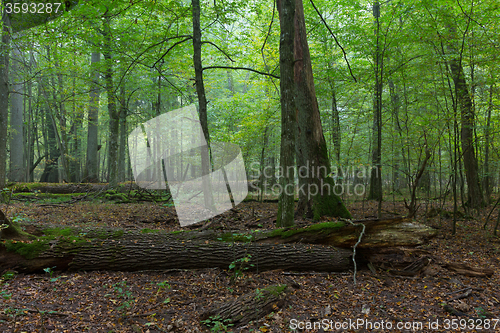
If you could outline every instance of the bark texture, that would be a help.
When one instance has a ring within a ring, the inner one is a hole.
[[[457,102],[460,111],[461,127],[460,131],[462,152],[468,191],[467,200],[469,207],[474,208],[479,208],[484,205],[483,194],[481,190],[481,186],[478,171],[478,163],[475,152],[474,145],[475,113],[460,59],[451,59],[449,64],[454,83]]]
[[[23,61],[21,52],[18,47],[14,47],[12,51],[11,64],[10,70],[11,74],[10,76],[13,80],[12,86],[12,90],[10,94],[10,99],[11,103],[10,108],[11,117],[10,122],[11,135],[10,150],[10,165],[9,180],[12,181],[19,182],[26,181],[25,155],[24,152],[24,106],[23,102],[24,86],[22,82],[23,80],[20,74]]]
[[[99,181],[98,154],[98,131],[99,127],[98,124],[99,119],[98,115],[99,101],[99,97],[100,93],[99,88],[99,71],[97,68],[101,56],[100,52],[93,52],[91,56],[92,80],[89,97],[88,125],[87,142],[87,154],[85,178],[87,182],[95,183]]]
[[[281,136],[280,167],[283,175],[280,180],[281,194],[280,192],[277,220],[277,227],[294,226],[295,194],[294,173],[296,141],[296,114],[295,95],[294,72],[294,29],[295,7],[295,0],[282,0],[278,2],[281,32],[280,39],[280,65],[281,117]]]
[[[94,239],[77,243],[61,238],[47,244],[46,249],[32,258],[28,259],[17,253],[4,250],[3,245],[0,254],[0,269],[9,268],[24,272],[31,272],[42,271],[43,268],[56,266],[60,270],[80,271],[101,270],[124,271],[179,269],[191,269],[217,267],[227,269],[234,260],[251,254],[252,269],[261,271],[277,269],[306,271],[310,270],[319,271],[344,271],[350,269],[352,264],[351,251],[346,249],[331,248],[326,246],[298,244],[294,245],[239,243],[228,244],[223,242],[217,243],[174,241],[157,242],[156,240],[141,239],[137,240],[106,240]]]
[[[296,148],[299,185],[299,201],[296,214],[318,219],[322,216],[336,216],[350,219],[350,214],[339,197],[334,191],[335,184],[332,178],[328,176],[331,170],[326,143],[323,132],[315,90],[310,54],[308,44],[302,0],[296,0],[294,31],[294,56],[295,60],[294,69],[294,79],[297,91],[295,101],[297,109],[297,143]]]
[[[8,50],[10,37],[8,29],[10,23],[6,14],[2,18],[2,32],[0,46],[0,189],[5,188],[6,178],[7,145],[8,114],[9,88],[8,72],[9,58],[9,54]]]

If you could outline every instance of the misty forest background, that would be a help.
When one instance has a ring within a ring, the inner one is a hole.
[[[415,196],[439,205],[452,201],[466,210],[484,207],[498,191],[500,151],[498,99],[500,6],[497,1],[361,1],[349,0],[333,1],[304,1],[304,13],[317,99],[333,177],[343,188],[342,198],[347,205],[354,200],[374,199],[415,202]],[[128,155],[127,136],[134,128],[156,116],[198,102],[193,61],[193,21],[191,1],[105,1],[84,1],[60,17],[33,28],[9,34],[10,42],[3,38],[1,53],[10,55],[8,72],[9,96],[0,106],[0,162],[0,190],[10,182],[108,182],[112,184],[133,180]],[[207,101],[208,128],[211,140],[237,144],[241,147],[248,174],[256,186],[269,189],[279,181],[276,177],[280,159],[281,125],[280,80],[280,25],[276,4],[271,1],[214,1],[201,1],[201,18],[203,78]],[[273,196],[271,191],[263,191],[260,199]],[[355,184],[362,184],[363,190],[354,194]]]

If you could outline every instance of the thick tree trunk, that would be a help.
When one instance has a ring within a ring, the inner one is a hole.
[[[12,73],[11,77],[15,77],[15,81],[12,85],[12,90],[10,94],[10,111],[11,115],[10,124],[11,133],[10,152],[10,165],[9,180],[12,181],[19,182],[26,181],[26,173],[24,147],[24,95],[24,84],[22,83],[23,79],[21,75],[21,69],[23,61],[21,52],[18,47],[14,47],[12,51],[11,64],[10,72]]]
[[[294,72],[294,32],[295,0],[278,0],[278,6],[281,32],[280,41],[280,77],[281,103],[281,136],[280,169],[281,169],[279,203],[278,209],[277,222],[277,227],[290,226],[294,226],[295,192],[294,170],[295,162],[296,138],[296,112],[295,95]]]
[[[100,93],[99,88],[99,71],[96,67],[100,61],[100,52],[93,52],[91,56],[92,80],[90,92],[90,99],[88,115],[87,151],[86,170],[85,177],[86,181],[94,183],[99,181],[98,144],[98,131],[99,97]]]
[[[223,242],[206,244],[201,242],[167,241],[159,242],[155,240],[106,240],[96,239],[75,243],[61,239],[52,241],[48,248],[33,258],[28,259],[16,253],[6,251],[2,249],[0,253],[0,269],[9,268],[24,272],[42,271],[43,268],[56,266],[56,269],[76,271],[105,270],[127,271],[177,269],[191,269],[217,267],[227,269],[234,260],[251,255],[252,269],[261,271],[277,269],[295,270],[334,271],[345,271],[351,268],[352,262],[350,250],[299,244],[293,245],[238,243],[228,244]]]
[[[119,113],[117,109],[114,84],[113,79],[114,74],[112,48],[112,39],[110,18],[107,18],[104,24],[104,42],[103,53],[105,60],[105,83],[107,95],[109,120],[109,133],[107,145],[108,151],[108,178],[109,184],[113,186],[117,184],[118,174],[118,156],[119,134]]]
[[[310,54],[308,44],[302,0],[296,0],[295,16],[294,49],[295,62],[294,67],[294,76],[297,92],[295,100],[297,109],[297,143],[296,148],[299,185],[299,201],[296,214],[318,219],[322,216],[334,216],[346,218],[350,218],[350,214],[335,191],[334,179],[328,176],[331,170],[327,149],[326,141],[324,137],[315,90]]]
[[[0,248],[0,270],[8,268],[26,272],[39,271],[46,267],[56,266],[62,270],[115,270],[130,271],[150,269],[189,269],[213,267],[228,268],[231,263],[240,258],[251,256],[252,268],[260,271],[275,269],[329,271],[343,271],[351,268],[351,248],[358,240],[362,229],[360,225],[346,224],[342,223],[325,223],[297,229],[283,229],[246,233],[211,231],[196,231],[177,233],[149,233],[127,232],[120,230],[87,230],[73,229],[74,236],[41,237],[29,243],[6,241]],[[436,234],[436,230],[423,226],[409,219],[393,219],[395,220],[354,221],[365,224],[365,233],[357,248],[364,251],[363,257],[358,257],[359,264],[377,248],[421,245]],[[85,239],[79,236],[82,232],[86,232]]]

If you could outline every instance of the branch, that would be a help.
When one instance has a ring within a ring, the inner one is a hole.
[[[242,70],[247,70],[261,75],[273,77],[273,78],[280,79],[280,77],[270,73],[267,73],[255,70],[251,68],[241,67],[220,66],[219,66],[211,66],[207,67],[204,67],[203,70],[212,69],[223,69]]]
[[[215,47],[216,48],[228,58],[231,62],[235,62],[229,55],[214,43],[209,41],[203,41],[202,44],[209,44]]]
[[[353,73],[348,60],[347,57],[346,53],[344,49],[340,44],[337,39],[317,8],[314,3],[313,0],[310,0],[311,3],[313,7],[321,19],[325,26],[328,30],[338,46],[339,46],[342,51],[343,55],[348,67],[350,74],[354,81],[355,82],[357,83],[357,80]]]

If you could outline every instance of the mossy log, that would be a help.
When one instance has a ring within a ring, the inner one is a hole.
[[[169,233],[163,231],[146,229],[133,232],[116,229],[98,229],[92,230],[77,228],[62,228],[44,229],[44,235],[34,240],[28,241],[5,240],[0,246],[0,269],[14,269],[25,272],[41,271],[43,268],[56,266],[59,270],[114,270],[131,271],[157,269],[191,269],[213,267],[227,268],[235,260],[251,254],[253,269],[260,270],[281,269],[303,271],[346,271],[352,267],[352,247],[357,241],[362,229],[360,225],[352,225],[347,222],[330,222],[317,224],[302,228],[266,230],[249,232],[195,231],[184,231]],[[436,234],[435,230],[407,219],[392,219],[394,220],[356,221],[365,225],[365,231],[358,249],[366,249],[355,259],[360,263],[364,260],[369,260],[367,255],[374,249],[401,246],[413,246],[421,244]]]
[[[285,304],[285,300],[287,289],[287,285],[272,285],[263,289],[259,289],[243,295],[233,300],[220,304],[215,304],[201,313],[200,320],[208,326],[214,326],[215,322],[220,322],[227,326],[231,325],[236,328],[248,324],[249,322],[258,320],[268,314],[281,308]]]
[[[31,249],[39,252],[30,254],[25,248],[27,243],[14,243],[4,244],[0,252],[0,270],[7,269],[14,269],[20,272],[34,272],[41,271],[47,267],[54,267],[58,270],[80,271],[101,270],[130,271],[146,270],[189,269],[216,267],[227,269],[231,263],[237,259],[251,255],[250,269],[261,271],[276,269],[307,271],[345,271],[350,269],[352,264],[352,251],[345,249],[341,249],[318,245],[295,244],[297,245],[240,243],[175,241],[161,242],[150,240],[101,240],[97,239],[82,241],[77,241],[68,237],[54,240],[44,244],[42,248],[36,248],[33,241]]]

